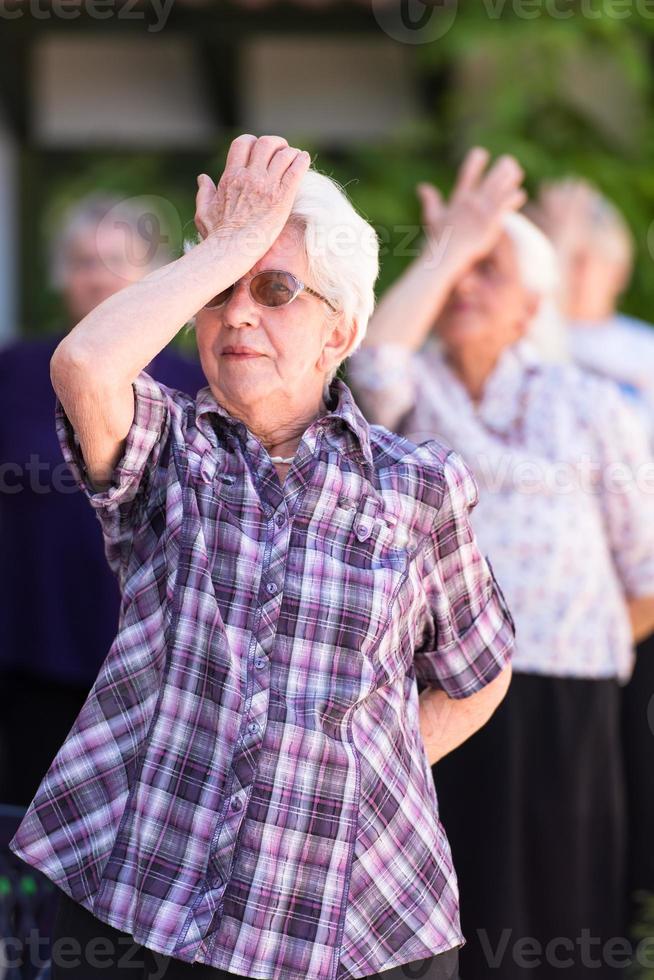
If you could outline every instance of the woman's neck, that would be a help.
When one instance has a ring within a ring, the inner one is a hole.
[[[305,431],[313,421],[327,412],[327,407],[323,397],[317,396],[315,400],[294,404],[285,401],[282,405],[275,404],[275,400],[271,398],[268,403],[252,406],[224,404],[233,416],[239,418],[263,445],[270,456],[288,458],[293,457]]]
[[[446,360],[465,388],[472,401],[476,404],[481,401],[487,381],[496,366],[500,353],[496,350],[492,351],[471,347],[469,348],[457,348],[446,351]]]

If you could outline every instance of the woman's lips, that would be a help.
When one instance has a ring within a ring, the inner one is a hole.
[[[227,352],[222,354],[224,355],[222,356],[239,359],[254,358],[261,356],[260,354],[249,352],[245,353],[237,352]]]

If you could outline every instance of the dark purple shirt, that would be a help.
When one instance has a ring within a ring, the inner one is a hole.
[[[0,350],[0,670],[18,669],[64,683],[91,686],[117,632],[120,597],[117,581],[105,558],[101,528],[83,493],[79,490],[62,455],[55,428],[55,395],[50,378],[50,358],[64,333],[31,340],[18,340]],[[199,362],[166,348],[146,367],[149,374],[164,384],[193,396],[207,383]]]

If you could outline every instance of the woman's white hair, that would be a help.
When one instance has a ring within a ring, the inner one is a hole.
[[[569,360],[565,321],[561,312],[560,296],[562,280],[558,259],[554,247],[544,233],[530,220],[521,213],[508,213],[503,220],[504,228],[514,247],[523,285],[540,299],[538,308],[528,326],[527,337],[537,348],[542,357],[548,361],[559,362]]]
[[[375,230],[356,210],[343,189],[333,178],[310,169],[301,180],[289,218],[288,224],[302,235],[308,266],[308,285],[329,300],[337,312],[327,314],[331,317],[342,315],[346,323],[352,324],[354,332],[354,343],[348,357],[362,343],[375,303],[374,287],[379,271],[379,242]],[[326,376],[326,385],[332,380],[338,369],[338,365]]]
[[[375,230],[356,210],[343,190],[333,178],[310,169],[303,177],[291,211],[289,222],[303,231],[305,248],[311,285],[331,302],[347,322],[353,325],[355,338],[349,357],[363,341],[375,303],[374,285],[379,271],[379,243]],[[328,382],[336,373],[336,367],[327,378]]]

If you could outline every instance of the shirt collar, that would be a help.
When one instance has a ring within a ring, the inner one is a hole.
[[[310,427],[322,427],[329,431],[338,449],[342,437],[352,452],[360,454],[371,466],[373,461],[368,422],[357,405],[348,386],[338,378],[334,378],[329,385],[326,395],[327,411],[313,422]],[[198,391],[196,401],[196,420],[214,413],[227,427],[236,429],[243,437],[246,433],[246,427],[243,422],[230,414],[215,398],[209,384]]]
[[[527,338],[522,338],[502,352],[486,383],[481,400],[474,408],[475,415],[484,423],[494,430],[502,432],[507,432],[523,414],[522,398],[525,375],[543,362],[536,346]],[[447,363],[440,344],[430,337],[424,348],[432,364],[439,369],[450,391],[454,390],[459,396],[457,400],[461,403],[472,404],[466,389]]]

